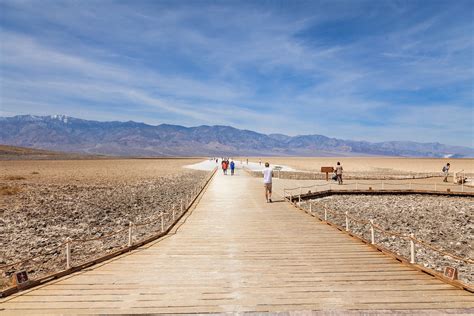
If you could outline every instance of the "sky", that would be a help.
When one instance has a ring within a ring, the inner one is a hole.
[[[320,134],[337,138],[377,142],[392,140],[433,142],[474,147],[474,1],[409,0],[289,1],[267,0],[245,1],[142,1],[96,1],[0,0],[0,116],[63,114],[79,118],[103,121],[138,121],[154,125],[165,123],[188,126],[209,125],[226,125],[267,133],[280,133],[289,135]]]

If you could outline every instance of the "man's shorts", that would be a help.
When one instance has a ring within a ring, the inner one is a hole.
[[[270,193],[272,193],[272,183],[265,183],[264,186],[265,186],[265,190],[269,192]]]

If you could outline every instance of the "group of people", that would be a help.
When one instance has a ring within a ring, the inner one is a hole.
[[[229,162],[229,158],[222,158],[221,167],[223,171],[223,174],[226,175],[228,174],[228,169],[230,169],[231,174],[233,177],[235,170],[235,164],[233,160],[231,159]],[[218,159],[216,159],[216,162],[218,162]]]

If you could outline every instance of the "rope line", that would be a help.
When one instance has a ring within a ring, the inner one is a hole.
[[[105,239],[116,235],[128,229],[129,228],[124,228],[117,231],[110,233],[110,234],[94,238],[86,239],[71,239],[71,242],[78,243],[82,243],[94,241]]]
[[[116,235],[127,230],[129,225],[127,223],[126,227],[119,230],[111,233],[107,235],[95,238],[85,239],[69,239],[69,241],[65,241],[48,252],[43,254],[39,254],[19,261],[4,265],[0,266],[0,270],[3,270],[7,268],[33,260],[37,258],[46,256],[51,254],[68,243],[83,243],[88,242],[95,241],[108,238]],[[206,180],[199,183],[196,188],[200,190],[196,190],[196,194],[200,194],[205,185],[204,184],[208,183],[218,168],[216,166],[210,173]],[[144,223],[132,224],[132,226],[139,227],[148,225],[152,223],[156,223],[157,222],[152,220]],[[171,212],[161,213],[157,218],[164,218],[165,214],[169,215],[168,220],[172,214],[172,209]],[[181,214],[181,210],[180,210],[175,214]],[[191,201],[187,201],[189,203],[195,199],[191,198]],[[190,206],[191,205],[187,205],[186,208]]]
[[[46,253],[42,254],[39,254],[29,258],[15,262],[13,263],[0,266],[0,270],[4,270],[9,267],[10,267],[27,262],[35,259],[41,257],[49,255],[53,253],[55,253],[56,250],[64,246],[67,242],[63,242],[63,243],[54,248]]]
[[[402,233],[390,231],[386,230],[380,226],[376,224],[372,224],[373,228],[379,232],[385,235],[398,237],[405,240],[411,240],[418,244],[430,249],[443,255],[448,256],[456,260],[462,261],[469,264],[474,264],[474,259],[468,257],[464,258],[448,252],[442,249],[432,245],[424,241],[410,236]],[[371,222],[364,219],[361,219],[348,214],[343,213],[330,209],[323,205],[323,210],[329,213],[344,217],[346,216],[353,221],[364,225],[371,224]]]

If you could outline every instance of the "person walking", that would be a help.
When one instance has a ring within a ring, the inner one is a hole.
[[[262,171],[263,175],[264,184],[265,192],[265,196],[267,203],[272,203],[272,182],[273,172],[268,162],[267,163],[266,161],[264,170]]]
[[[443,168],[442,170],[444,174],[444,177],[443,182],[448,182],[447,177],[448,179],[448,174],[450,167],[450,163],[447,163]]]
[[[231,160],[230,164],[231,176],[235,175],[234,174],[235,164],[233,160]]]
[[[227,165],[225,160],[222,160],[221,167],[222,165],[223,174],[226,175],[227,173]]]
[[[335,171],[337,178],[338,184],[341,185],[343,184],[342,176],[343,170],[343,168],[340,162],[337,162],[337,167],[336,165]]]

